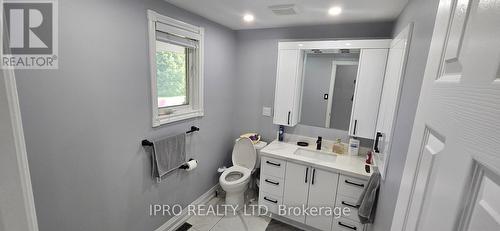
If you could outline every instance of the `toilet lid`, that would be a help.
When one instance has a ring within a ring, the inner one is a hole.
[[[257,154],[254,146],[252,142],[249,138],[239,138],[235,143],[232,154],[232,159],[233,165],[241,166],[251,170],[253,170],[255,166]]]

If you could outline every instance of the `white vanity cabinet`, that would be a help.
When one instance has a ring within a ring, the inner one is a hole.
[[[318,208],[327,206],[330,207],[334,207],[337,189],[337,183],[339,174],[326,171],[314,168],[311,168],[311,181],[309,189],[308,202],[308,207],[314,207]],[[322,230],[330,230],[332,226],[332,222],[333,220],[331,216],[324,215],[320,216],[306,216],[306,224],[315,228]]]
[[[339,221],[334,221],[334,226],[336,225],[344,228],[345,229],[349,229],[341,224],[348,224],[352,227],[360,226],[358,214],[358,205],[357,203],[359,198],[367,184],[367,180],[362,179],[354,177],[344,175],[340,175],[338,182],[338,190],[336,198],[336,207],[345,208],[349,208],[351,212],[348,216],[343,215],[343,218],[347,218],[339,224]]]
[[[374,139],[380,101],[388,53],[388,49],[361,49],[353,103],[349,131],[349,135],[359,137],[370,139]]]
[[[365,228],[359,221],[357,217],[357,199],[361,193],[366,184],[366,180],[316,168],[306,163],[294,162],[276,158],[263,157],[261,161],[261,170],[259,200],[259,204],[267,207],[269,211],[275,214],[281,215],[300,224],[304,224],[319,230],[330,231],[355,230],[361,231]],[[282,206],[280,212],[287,211],[292,207],[307,208],[336,207],[340,208],[349,207],[352,215],[334,219],[334,216],[307,216],[303,214],[284,213],[278,213],[279,206]]]
[[[303,58],[302,51],[298,49],[278,49],[278,56],[277,71],[275,92],[274,111],[273,123],[276,124],[288,126],[295,126],[299,122],[302,80]]]
[[[259,192],[259,205],[267,207],[273,218],[306,230],[340,231],[349,230],[362,231],[367,227],[360,223],[358,216],[358,200],[366,186],[371,173],[366,171],[364,158],[359,156],[339,155],[323,151],[317,153],[313,147],[298,147],[294,141],[301,139],[315,139],[311,137],[294,137],[289,135],[290,142],[273,141],[260,151],[261,161]],[[328,207],[334,209],[334,214],[313,214],[313,210],[324,209],[328,210]],[[302,213],[303,209],[307,209],[306,213]],[[344,213],[338,213],[345,208]],[[329,155],[335,155],[332,159]]]
[[[300,207],[304,205],[307,205],[308,199],[309,188],[310,182],[308,181],[310,177],[310,167],[304,165],[298,164],[291,162],[287,162],[285,177],[285,183],[283,197],[283,205],[286,205],[288,207]],[[285,214],[284,216],[288,218],[296,221],[301,223],[305,223],[305,216],[301,215]]]
[[[318,169],[305,165],[291,162],[287,162],[285,177],[285,182],[283,198],[283,205],[290,207],[301,207],[305,205],[308,207],[314,207],[318,208],[323,207],[334,207],[337,188],[337,183],[339,174]],[[302,215],[296,216],[293,214],[287,214],[285,217],[321,230],[330,230],[332,225],[332,216],[308,216]]]
[[[259,187],[259,204],[267,207],[268,211],[277,215],[279,206],[282,205],[282,201],[284,188],[284,179],[285,173],[286,161],[281,159],[271,158],[263,156],[261,159],[261,169]]]

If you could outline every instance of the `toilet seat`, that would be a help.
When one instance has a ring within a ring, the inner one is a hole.
[[[225,170],[221,175],[219,179],[220,183],[225,185],[228,186],[236,186],[241,184],[245,184],[249,181],[251,173],[251,170],[241,166],[237,166],[235,165]],[[226,180],[226,178],[229,174],[233,174],[236,173],[240,173],[242,174],[241,178],[237,179],[238,180],[230,181]]]
[[[232,159],[233,165],[237,166],[241,166],[251,170],[253,170],[255,167],[257,156],[256,150],[254,145],[250,139],[245,137],[241,137],[237,139],[233,148],[232,155]]]

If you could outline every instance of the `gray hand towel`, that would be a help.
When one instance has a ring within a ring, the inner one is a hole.
[[[378,193],[380,184],[381,174],[377,171],[372,174],[357,203],[359,205],[358,212],[358,216],[362,224],[373,223],[375,216],[376,207],[378,198]]]
[[[153,142],[154,144],[152,151],[152,174],[154,178],[155,176],[159,182],[163,176],[171,171],[176,169],[185,162],[186,157],[185,144],[187,134],[183,133],[178,135],[168,137],[156,140]]]

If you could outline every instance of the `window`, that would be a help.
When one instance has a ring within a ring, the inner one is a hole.
[[[188,104],[187,87],[188,77],[187,62],[187,48],[173,44],[157,40],[156,43],[157,88],[158,96],[158,107],[161,109]]]
[[[196,117],[203,116],[203,28],[197,27],[156,13],[156,12],[149,10],[148,15],[149,23],[151,75],[153,116],[153,127],[172,122]]]

